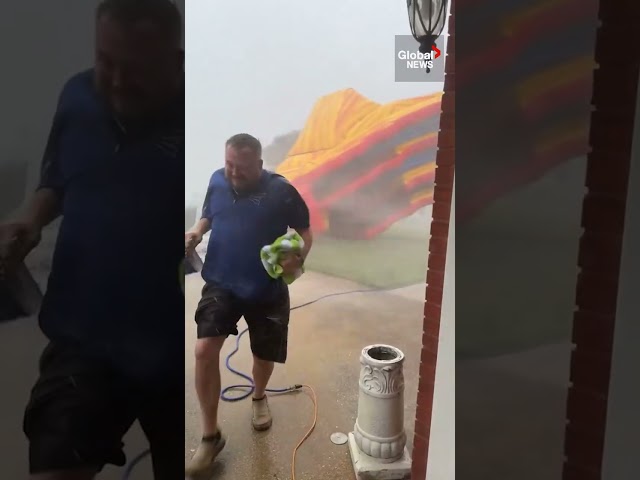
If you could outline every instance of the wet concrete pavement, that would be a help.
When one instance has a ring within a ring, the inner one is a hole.
[[[289,345],[289,358],[286,365],[276,367],[270,386],[275,388],[301,383],[312,385],[317,394],[319,410],[317,427],[312,435],[299,450],[296,469],[299,480],[353,480],[354,476],[347,445],[337,446],[330,442],[330,435],[335,432],[349,433],[352,429],[357,415],[359,355],[363,347],[376,343],[388,343],[401,349],[406,354],[405,375],[405,422],[410,448],[413,437],[422,331],[424,284],[391,293],[361,293],[329,298],[292,312]],[[271,398],[270,403],[274,420],[273,428],[267,433],[255,433],[251,426],[251,405],[249,400],[236,403],[220,403],[220,426],[229,437],[227,446],[221,455],[213,478],[220,480],[290,480],[292,451],[311,425],[313,413],[313,403],[305,392]],[[200,438],[199,416],[193,381],[193,349],[195,338],[193,316],[203,281],[195,274],[187,279],[185,313],[186,387],[185,460],[189,459]],[[309,272],[291,287],[292,307],[331,293],[360,289],[361,285]],[[251,356],[248,336],[244,336],[240,352],[232,360],[233,367],[247,373],[251,371]],[[223,386],[245,382],[223,368],[222,377]],[[235,339],[229,339],[223,349],[223,358],[235,347]],[[247,324],[241,321],[241,329]]]

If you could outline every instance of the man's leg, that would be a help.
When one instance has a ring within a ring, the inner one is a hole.
[[[196,390],[201,409],[202,419],[203,437],[207,438],[216,434],[218,430],[218,409],[221,390],[220,363],[220,353],[226,337],[199,338],[196,343],[195,354],[195,378]]]
[[[253,377],[255,385],[254,399],[259,400],[264,398],[266,393],[265,391],[274,369],[275,362],[267,361],[261,359],[254,355],[253,358]]]
[[[50,344],[43,353],[40,362],[40,376],[33,389],[24,417],[24,431],[29,440],[29,469],[32,480],[92,480],[107,463],[123,466],[126,460],[122,448],[122,438],[134,422],[135,414],[126,396],[127,390],[120,388],[117,377],[107,368],[87,358],[76,349],[65,346]]]
[[[255,431],[265,431],[271,428],[272,424],[272,418],[268,404],[265,389],[266,389],[274,368],[274,362],[261,359],[254,354],[253,369],[253,377],[255,385],[255,389],[252,401],[253,413],[252,423]]]
[[[185,472],[187,476],[193,477],[207,474],[212,470],[215,459],[226,444],[226,440],[218,426],[218,409],[221,390],[220,369],[220,352],[227,335],[238,335],[237,326],[241,313],[235,300],[229,292],[211,285],[206,285],[203,289],[201,300],[196,311],[195,320],[197,324],[197,334],[198,338],[195,349],[195,377],[196,389],[202,414],[203,434],[202,440],[198,448]]]
[[[251,339],[251,344],[254,360],[253,372],[255,387],[254,397],[252,402],[253,408],[253,417],[252,421],[254,429],[258,431],[268,430],[272,424],[272,419],[265,391],[272,374],[275,363],[285,363],[287,356],[288,328],[290,311],[288,288],[284,287],[280,295],[275,301],[265,304],[252,306],[244,315],[249,327]]]

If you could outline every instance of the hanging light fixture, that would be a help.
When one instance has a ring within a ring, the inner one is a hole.
[[[407,0],[409,19],[412,35],[420,45],[419,50],[422,54],[427,54],[433,51],[440,53],[436,46],[436,41],[444,29],[447,17],[449,0]]]

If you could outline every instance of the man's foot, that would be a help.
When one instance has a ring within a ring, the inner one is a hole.
[[[253,409],[253,420],[252,418],[253,428],[257,431],[264,431],[269,429],[272,425],[272,419],[266,395],[260,399],[253,399],[252,403]]]
[[[211,475],[215,460],[226,444],[226,439],[219,430],[215,435],[203,438],[196,452],[192,458],[190,463],[185,469],[185,477],[195,479],[204,476]]]

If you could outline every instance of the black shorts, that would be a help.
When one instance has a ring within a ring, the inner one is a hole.
[[[290,304],[288,288],[284,285],[274,300],[266,302],[248,302],[240,299],[227,290],[207,283],[202,290],[202,297],[197,308],[195,316],[198,338],[225,337],[232,335],[238,335],[237,325],[241,317],[245,318],[249,328],[252,353],[262,360],[285,364],[287,356],[288,327],[290,312]]]
[[[137,419],[150,443],[155,480],[182,478],[184,470],[184,387],[174,380],[171,385],[140,387],[102,362],[90,358],[71,347],[50,343],[43,352],[40,361],[40,375],[33,389],[24,417],[24,431],[29,440],[29,461],[31,474],[89,468],[100,470],[107,464],[123,466],[127,460],[124,456],[122,438]]]

